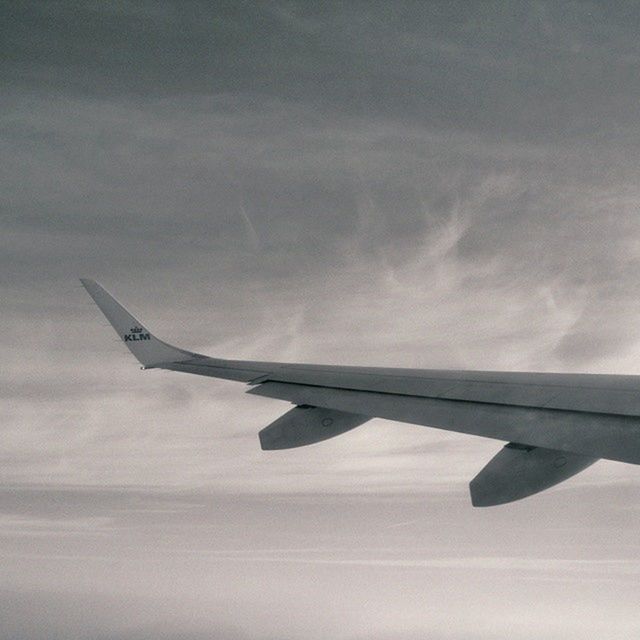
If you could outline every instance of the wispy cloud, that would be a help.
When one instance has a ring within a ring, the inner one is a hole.
[[[0,226],[0,398],[0,534],[3,540],[2,581],[15,624],[0,635],[23,638],[145,637],[162,622],[161,638],[219,629],[222,637],[448,638],[627,637],[637,615],[634,467],[603,462],[549,493],[498,510],[474,511],[468,505],[467,484],[500,444],[377,419],[337,439],[298,451],[261,452],[256,432],[289,408],[285,403],[245,396],[241,385],[162,372],[141,372],[77,284],[78,275],[98,278],[167,341],[220,357],[374,365],[637,373],[640,351],[637,286],[640,258],[637,10],[626,3],[512,2],[508,11],[481,3],[345,3],[319,7],[304,2],[81,3],[5,2],[1,17]]]

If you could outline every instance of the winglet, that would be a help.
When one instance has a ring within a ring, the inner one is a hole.
[[[120,304],[100,285],[92,279],[80,278],[81,283],[131,352],[144,367],[153,367],[162,363],[185,361],[193,358],[195,354],[172,346],[158,339],[138,320],[132,315]]]

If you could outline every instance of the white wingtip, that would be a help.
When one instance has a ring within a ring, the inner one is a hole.
[[[143,366],[151,367],[159,363],[174,362],[187,360],[193,357],[192,353],[172,346],[158,339],[137,319],[119,303],[97,282],[88,278],[79,278],[82,284],[128,348]]]

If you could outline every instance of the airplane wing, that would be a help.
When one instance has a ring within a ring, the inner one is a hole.
[[[244,382],[252,386],[248,393],[290,402],[297,406],[259,433],[262,449],[282,449],[312,444],[338,435],[377,417],[492,438],[508,443],[470,483],[471,495],[475,507],[501,504],[533,495],[570,477],[602,458],[640,464],[640,376],[404,369],[300,364],[219,359],[180,349],[159,340],[95,281],[81,278],[82,284],[144,369],[157,368]]]

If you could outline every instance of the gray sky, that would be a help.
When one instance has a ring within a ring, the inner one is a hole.
[[[377,420],[337,439],[297,451],[260,452],[256,432],[289,408],[284,403],[243,395],[243,385],[138,369],[78,284],[78,276],[95,277],[169,342],[213,355],[256,359],[416,367],[640,373],[640,126],[639,10],[636,3],[487,3],[123,2],[11,2],[0,8],[0,290],[2,294],[0,393],[0,636],[24,639],[213,639],[488,640],[495,638],[628,638],[638,633],[640,476],[636,467],[603,461],[561,487],[516,505],[473,511],[466,484],[501,445],[496,442]]]

